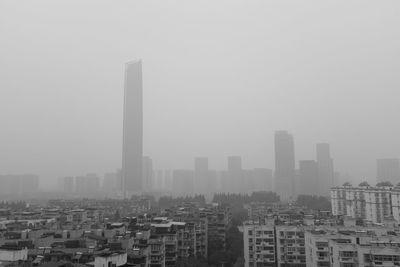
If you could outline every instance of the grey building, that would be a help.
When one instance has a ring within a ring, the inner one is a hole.
[[[377,162],[377,181],[380,182],[388,181],[395,185],[400,182],[400,168],[399,159],[393,158],[387,158],[385,159],[378,159]]]
[[[286,131],[276,131],[275,134],[275,186],[276,191],[280,196],[283,200],[294,199],[296,195],[295,186],[295,178],[296,174],[295,167],[295,160],[294,143],[293,136]]]
[[[335,185],[334,178],[334,173],[333,160],[330,154],[330,148],[329,144],[324,143],[316,144],[316,149],[318,169],[318,186],[319,184],[318,193],[321,195],[328,196],[330,193],[330,188]]]
[[[309,195],[317,195],[318,193],[318,166],[316,161],[314,160],[303,160],[299,161],[299,179],[298,183],[299,191],[300,194]]]
[[[124,184],[124,194],[139,193],[143,191],[142,174],[143,142],[143,114],[142,91],[142,62],[140,61],[133,61],[126,64],[125,73],[125,84],[123,130],[123,144],[122,167],[122,176]]]

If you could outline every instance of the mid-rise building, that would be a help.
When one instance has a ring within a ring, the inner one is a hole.
[[[324,266],[339,267],[347,266],[351,267],[384,266],[400,266],[400,239],[397,233],[392,229],[351,228],[353,229],[314,229],[305,231],[305,238],[307,266],[314,267]]]
[[[261,220],[245,222],[243,226],[244,246],[245,267],[270,266],[279,266],[306,267],[306,260],[304,232],[305,230],[303,226],[281,225],[275,225],[275,220],[272,218],[266,218]]]
[[[336,216],[348,216],[352,218],[366,221],[374,223],[382,223],[393,218],[400,224],[399,203],[400,205],[400,187],[386,186],[377,186],[373,187],[368,185],[369,184],[365,182],[356,187],[354,187],[347,183],[342,186],[332,188],[331,191],[332,214]]]

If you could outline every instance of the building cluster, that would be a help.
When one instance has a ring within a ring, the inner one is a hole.
[[[172,190],[175,195],[197,194],[212,195],[219,192],[232,193],[250,193],[256,191],[269,191],[273,190],[272,170],[263,168],[251,169],[242,169],[242,159],[238,156],[232,156],[228,158],[227,170],[222,171],[210,170],[208,166],[208,158],[204,157],[195,158],[194,170],[174,170],[172,173]]]
[[[338,220],[326,212],[312,212],[293,207],[289,209],[257,203],[247,206],[250,220],[243,223],[244,250],[245,267],[266,266],[291,266],[295,267],[322,266],[340,267],[377,266],[400,266],[400,229],[397,222],[388,219],[384,224],[369,224],[357,225],[355,219],[346,216],[343,220]]]
[[[88,174],[83,176],[79,176],[73,177],[72,176],[59,178],[58,183],[59,190],[67,194],[88,195],[95,195],[101,192],[115,191],[116,192],[121,190],[121,186],[117,187],[118,181],[120,185],[121,183],[120,179],[118,179],[117,173],[106,173],[102,182],[100,177],[93,173]]]
[[[370,186],[368,183],[364,182],[358,185],[360,186],[353,187],[350,183],[346,183],[342,186],[334,187],[331,190],[331,202],[333,215],[338,216],[348,216],[357,220],[375,223],[382,223],[386,220],[394,220],[398,223],[400,223],[400,186],[393,186],[392,184],[383,182],[378,183],[377,186]]]
[[[39,189],[39,178],[37,175],[29,174],[25,174],[23,175],[0,175],[0,195],[19,195],[37,193]]]
[[[299,169],[296,169],[295,152],[295,148],[293,136],[286,131],[277,131],[275,134],[275,191],[280,195],[283,200],[294,199],[292,198],[300,194],[311,195],[316,195],[329,196],[329,190],[335,183],[335,174],[333,164],[333,160],[330,155],[330,148],[329,144],[322,143],[316,145],[316,160],[299,160]]]
[[[147,157],[143,158],[142,178],[143,192],[148,192],[159,193],[176,196],[182,196],[200,194],[211,196],[216,193],[224,192],[228,193],[250,193],[256,191],[273,191],[273,175],[272,170],[263,168],[249,169],[243,169],[241,157],[237,156],[228,157],[228,170],[220,171],[208,169],[208,157],[199,157],[194,159],[194,170],[186,169],[179,169],[170,171],[158,170],[154,170],[151,158]],[[87,195],[93,195],[99,193],[111,195],[122,194],[124,186],[121,171],[106,173],[102,179],[95,174],[87,174],[86,176],[68,177],[59,178],[59,189],[66,194]]]
[[[52,200],[45,206],[37,206],[19,210],[4,209],[0,210],[0,266],[50,266],[80,266],[135,266],[139,267],[158,266],[187,266],[189,261],[199,259],[207,259],[210,252],[209,247],[214,248],[212,244],[219,243],[222,250],[226,245],[226,234],[231,224],[231,212],[229,206],[216,204],[202,205],[187,203],[158,212],[153,211],[150,203],[147,199],[125,200],[71,200]]]

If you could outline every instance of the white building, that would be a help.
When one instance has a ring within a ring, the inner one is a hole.
[[[1,262],[11,262],[26,261],[28,257],[28,250],[27,248],[21,249],[16,249],[0,248],[0,265],[2,265]]]
[[[389,229],[384,228],[370,229],[363,228],[357,229],[352,229],[346,228],[349,230],[330,229],[310,230],[305,232],[305,238],[307,262],[307,266],[314,267],[320,266],[341,267],[345,266],[349,267],[386,266],[400,266],[400,237]]]
[[[124,265],[127,263],[127,253],[105,253],[101,255],[95,257],[94,266],[95,267],[110,267],[108,266],[116,267]]]
[[[375,223],[384,223],[386,219],[394,218],[400,224],[400,187],[386,186],[380,186],[372,187],[364,182],[357,187],[353,187],[349,183],[339,187],[333,187],[331,190],[331,194],[332,214],[336,216],[348,216],[355,219],[359,219]]]

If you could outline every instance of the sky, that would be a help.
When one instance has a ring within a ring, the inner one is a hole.
[[[225,169],[227,155],[242,155],[244,168],[263,167],[274,168],[273,134],[277,130],[287,130],[295,136],[296,160],[315,159],[315,143],[329,142],[337,171],[350,174],[355,181],[375,181],[377,158],[400,157],[399,91],[400,55],[400,1],[248,1],[223,0],[219,1],[76,1],[25,1],[3,0],[0,4],[0,173],[36,173],[43,179],[42,188],[55,186],[58,177],[79,175],[92,172],[102,175],[121,167],[124,63],[136,59],[143,59],[144,111],[144,154],[152,157],[155,169],[193,168],[193,157],[208,156],[210,168]]]

